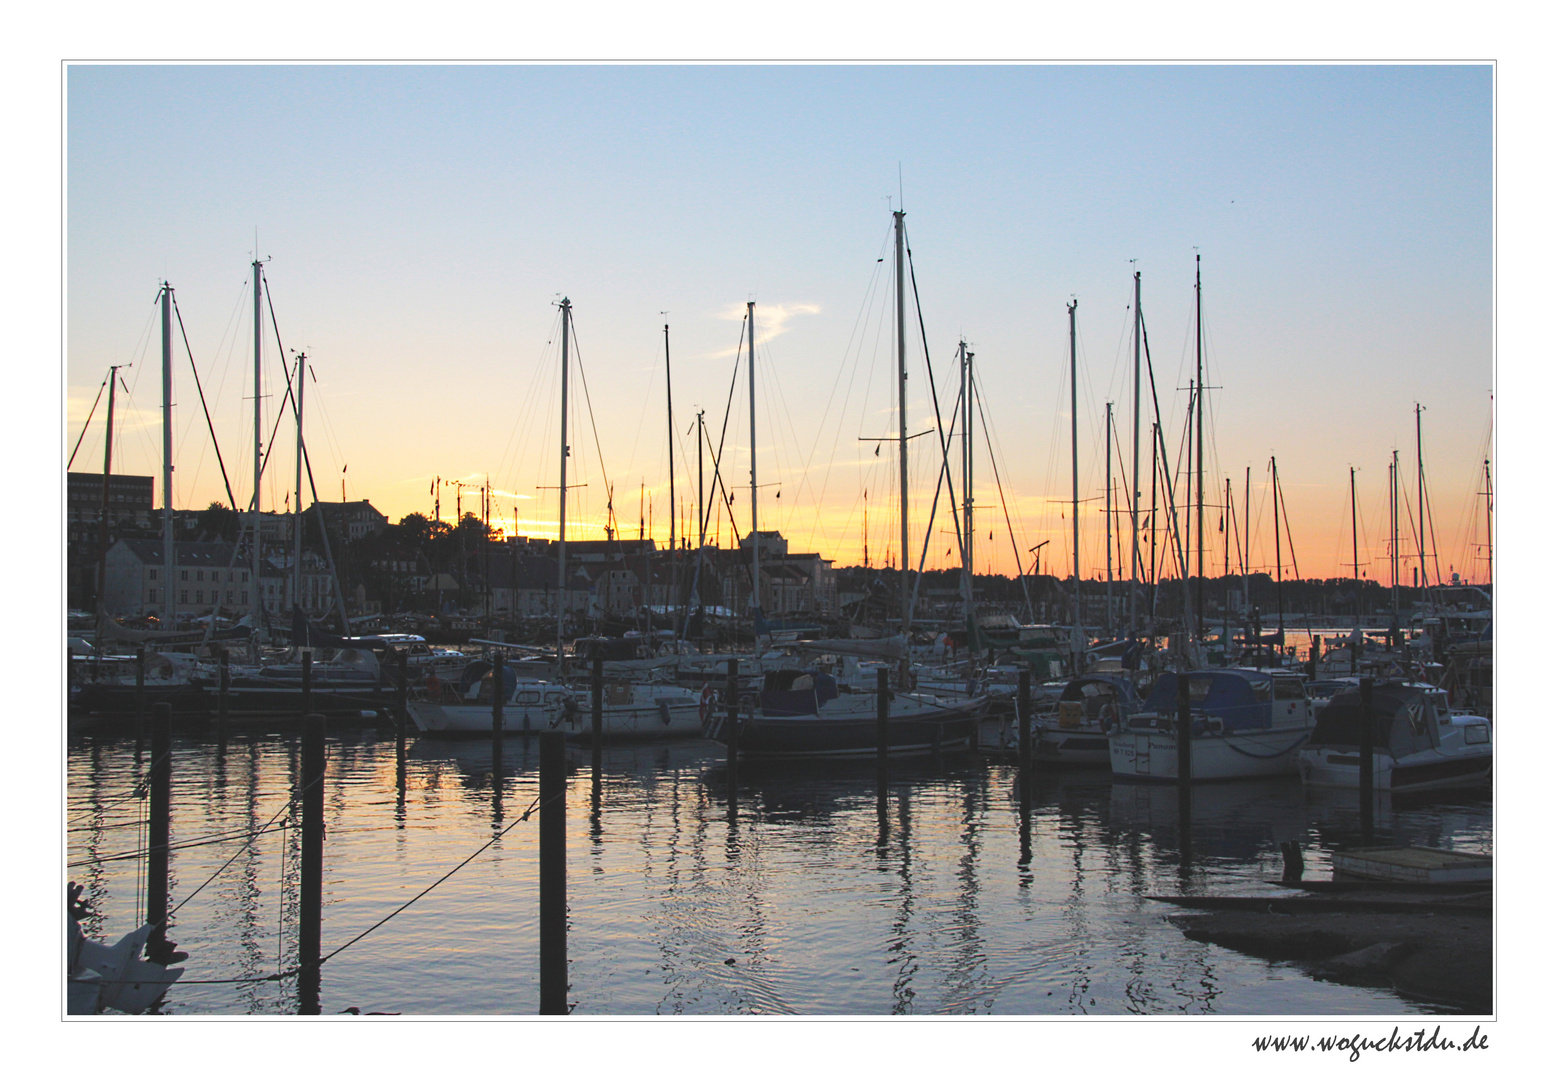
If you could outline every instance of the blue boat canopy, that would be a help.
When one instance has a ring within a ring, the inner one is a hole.
[[[1236,669],[1187,673],[1192,711],[1220,718],[1226,732],[1264,729],[1272,727],[1272,677],[1266,673]],[[1163,673],[1156,681],[1144,705],[1147,711],[1173,715],[1177,709],[1177,673]]]

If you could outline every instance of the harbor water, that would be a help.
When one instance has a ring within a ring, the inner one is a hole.
[[[1183,822],[1174,788],[1113,782],[1108,772],[1035,773],[1026,793],[1013,763],[970,753],[892,763],[886,800],[879,800],[873,762],[742,766],[733,778],[717,743],[607,746],[595,770],[589,747],[570,747],[567,802],[568,1004],[575,1014],[1379,1015],[1434,1011],[1390,992],[1317,981],[1295,964],[1265,961],[1184,938],[1155,894],[1256,893],[1281,876],[1283,840],[1304,842],[1308,876],[1326,876],[1330,850],[1358,841],[1358,803],[1350,793],[1308,793],[1294,779],[1198,786]],[[524,739],[507,739],[496,768],[490,742],[408,738],[402,759],[392,732],[333,729],[327,743],[321,1012],[535,1015],[538,1009],[538,814],[538,748]],[[285,810],[300,771],[298,737],[280,720],[273,731],[174,739],[169,937],[190,957],[160,1010],[172,1014],[291,1014],[299,1009],[296,979],[265,980],[297,963],[299,832]],[[115,939],[143,920],[146,801],[136,793],[151,764],[147,747],[124,735],[73,733],[67,741],[66,875],[85,887],[87,935]],[[1491,852],[1493,804],[1487,799],[1377,808],[1378,841]]]

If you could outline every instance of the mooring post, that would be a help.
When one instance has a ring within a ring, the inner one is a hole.
[[[1351,639],[1349,642],[1350,664],[1350,675],[1357,674],[1358,668],[1359,643]]]
[[[322,713],[309,712],[303,718],[300,788],[301,844],[299,896],[298,967],[299,1015],[319,1014],[320,962],[322,920],[322,887],[324,820],[325,718]]]
[[[171,796],[171,747],[172,705],[166,701],[154,704],[151,729],[151,759],[149,784],[146,922],[154,926],[146,947],[149,958],[166,950],[166,920],[168,913],[169,848]]]
[[[135,709],[136,723],[138,732],[144,729],[145,719],[145,651],[144,646],[138,644],[136,655],[136,680]]]
[[[540,1015],[563,1015],[567,1013],[567,923],[565,785],[565,736],[562,731],[544,731],[540,737],[540,848],[539,863],[540,885]]]
[[[890,696],[888,668],[884,666],[877,670],[877,710],[876,723],[877,745],[877,775],[879,791],[886,791],[888,772]]]
[[[727,680],[726,699],[727,713],[726,724],[728,810],[729,819],[735,823],[737,811],[737,773],[740,738],[740,712],[739,661],[733,657],[727,661]]]
[[[1361,677],[1359,685],[1361,716],[1359,755],[1360,759],[1359,778],[1360,820],[1363,842],[1368,845],[1373,841],[1374,789],[1374,679],[1370,677]]]
[[[396,684],[395,725],[398,742],[404,742],[407,724],[409,689],[408,666],[408,649],[395,650]]]
[[[1022,669],[1019,673],[1018,693],[1016,705],[1018,728],[1018,749],[1020,769],[1027,771],[1030,767],[1033,759],[1032,736],[1030,716],[1031,712],[1031,671]]]
[[[1311,641],[1310,652],[1307,666],[1308,678],[1313,681],[1317,678],[1318,663],[1320,655],[1321,635],[1313,635]]]
[[[312,648],[306,646],[301,652],[301,691],[302,707],[301,712],[306,726],[308,717],[312,709]]]
[[[1189,785],[1192,779],[1192,735],[1189,678],[1185,672],[1177,674],[1177,726],[1176,730],[1177,766],[1177,780],[1183,787]]]
[[[592,657],[591,682],[591,722],[593,755],[599,755],[603,736],[603,657],[599,651]]]
[[[217,651],[218,675],[218,686],[217,719],[219,731],[225,732],[229,709],[230,667],[228,649],[219,647]]]
[[[1280,848],[1283,859],[1282,881],[1287,884],[1298,883],[1303,879],[1304,866],[1302,849],[1299,841],[1295,840],[1281,842]]]
[[[504,719],[503,708],[504,665],[502,654],[496,648],[492,655],[493,696],[492,701],[492,734],[495,744],[501,739]]]

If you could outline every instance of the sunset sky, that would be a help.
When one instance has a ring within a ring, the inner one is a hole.
[[[1104,574],[1105,405],[1113,401],[1122,460],[1132,465],[1131,273],[1143,273],[1143,310],[1172,467],[1182,446],[1193,363],[1194,257],[1202,256],[1206,364],[1207,570],[1223,572],[1222,490],[1230,477],[1239,522],[1250,467],[1252,569],[1274,571],[1271,457],[1276,459],[1300,577],[1350,575],[1349,467],[1357,467],[1361,564],[1367,576],[1388,578],[1388,463],[1400,451],[1405,583],[1416,558],[1415,403],[1423,406],[1425,492],[1440,576],[1487,577],[1484,462],[1493,456],[1494,116],[1490,66],[85,66],[66,73],[65,448],[73,449],[110,364],[130,364],[116,409],[114,471],[161,476],[156,291],[171,282],[235,496],[248,504],[253,463],[250,259],[262,257],[284,349],[309,354],[305,431],[321,498],[369,499],[391,518],[433,511],[433,479],[493,487],[504,531],[557,535],[559,297],[572,301],[578,347],[570,393],[571,539],[602,538],[609,488],[619,529],[667,540],[669,523],[664,323],[669,325],[679,536],[697,501],[695,415],[702,408],[716,441],[737,374],[722,468],[740,532],[749,529],[746,370],[735,371],[744,305],[758,304],[758,525],[846,565],[898,559],[897,470],[892,453],[893,413],[892,210],[903,205],[943,424],[951,421],[960,336],[974,352],[984,423],[976,433],[977,570],[1011,575],[1037,544],[1041,572],[1065,573],[1071,545],[1067,303],[1078,300],[1080,471],[1084,575]],[[175,339],[176,504],[228,501],[182,340]],[[911,451],[911,562],[919,560],[939,462],[932,435]],[[910,432],[936,427],[914,308],[910,309]],[[294,471],[289,419],[261,488],[262,509],[282,510]],[[282,361],[266,321],[266,437],[282,403]],[[957,561],[944,491],[926,565]],[[71,469],[102,469],[102,403]],[[1149,507],[1148,400],[1144,401],[1141,502]],[[453,520],[457,488],[441,492],[441,515]]]

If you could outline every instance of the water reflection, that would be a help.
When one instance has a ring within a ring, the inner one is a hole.
[[[580,1013],[1131,1013],[1194,1012],[1318,1014],[1399,1012],[1413,1007],[1385,992],[1316,983],[1299,972],[1185,940],[1150,894],[1248,890],[1280,874],[1282,841],[1304,841],[1311,875],[1325,871],[1326,851],[1357,837],[1358,803],[1272,781],[1197,786],[1184,806],[1175,786],[1114,784],[1107,773],[1031,774],[967,753],[893,765],[881,786],[873,763],[746,764],[733,770],[719,745],[698,743],[570,748],[569,828],[570,998]],[[328,741],[324,938],[325,953],[382,919],[509,827],[536,798],[536,749],[524,740],[451,742],[349,731]],[[234,862],[174,918],[191,979],[261,977],[296,963],[298,830],[253,835],[287,803],[300,771],[295,737],[237,733],[222,741],[175,740],[174,840],[233,833],[236,840],[176,851],[175,902],[232,857]],[[533,815],[417,903],[322,968],[321,1008],[412,1013],[533,1013],[537,1005],[536,825]],[[144,892],[137,861],[101,862],[102,856],[143,845],[135,740],[77,736],[68,743],[68,856],[93,908],[88,932],[110,936],[134,926]],[[1378,807],[1376,833],[1389,841],[1490,851],[1492,815],[1489,801]],[[291,1012],[295,987],[273,983],[175,986],[168,1011],[218,1013]]]

